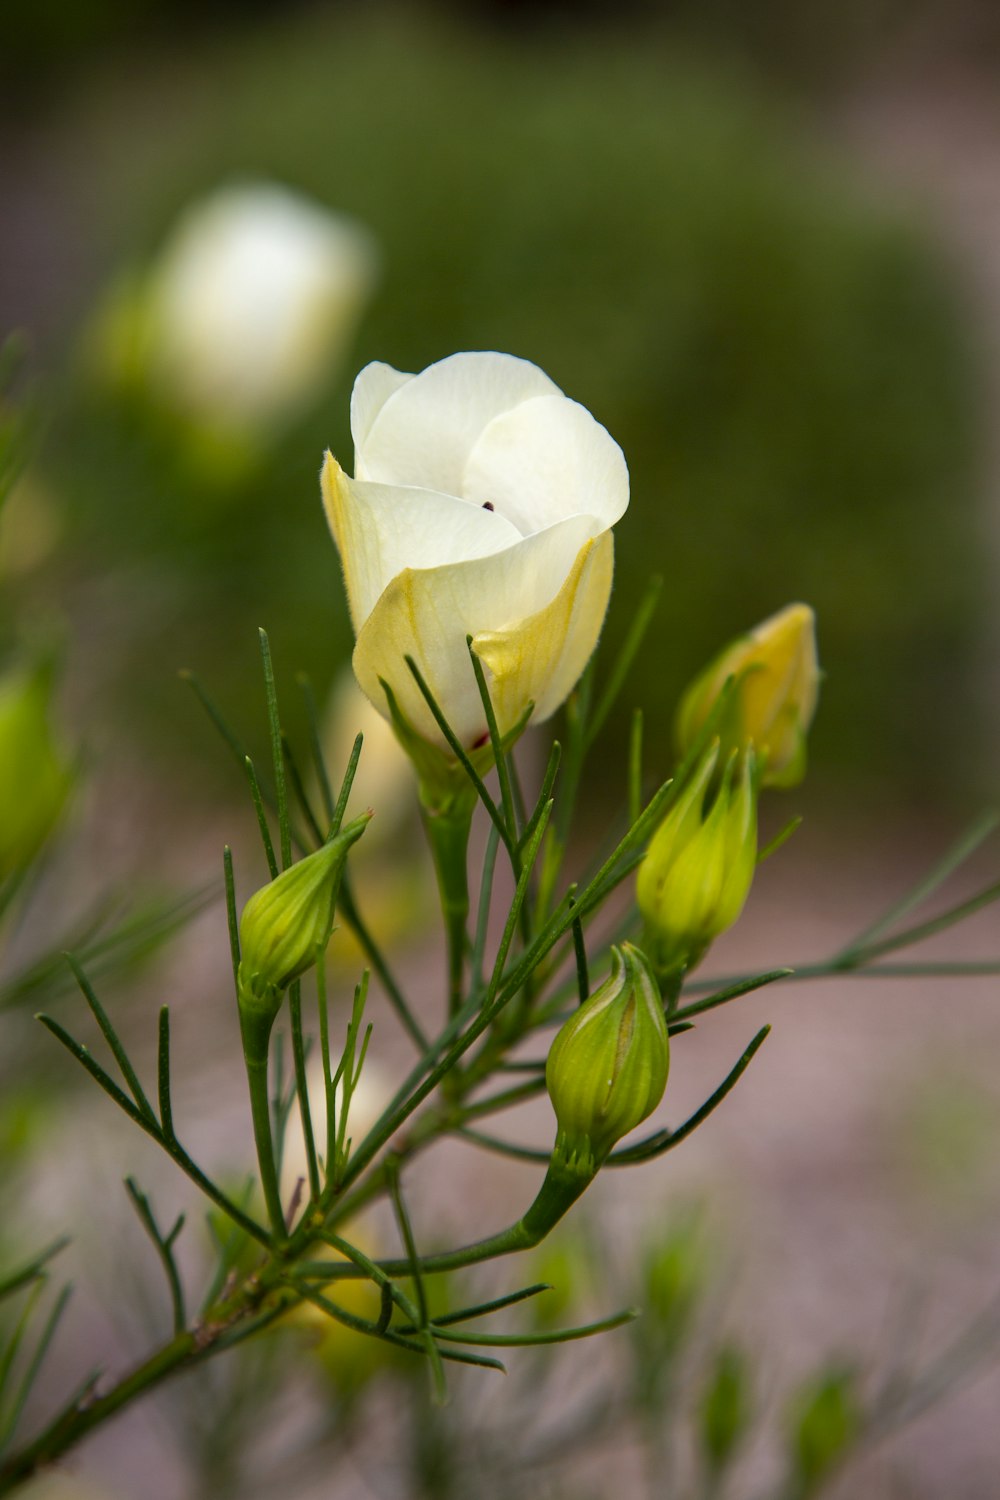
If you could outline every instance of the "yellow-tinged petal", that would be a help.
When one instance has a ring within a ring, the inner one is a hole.
[[[490,673],[490,689],[502,733],[516,722],[528,702],[535,702],[534,721],[545,720],[560,706],[579,679],[596,646],[603,625],[612,586],[614,554],[613,536],[610,530],[584,543],[562,588],[549,605],[511,629],[476,634],[472,646]]]
[[[444,740],[403,658],[413,657],[459,738],[468,749],[483,741],[487,726],[465,643],[468,634],[485,665],[501,734],[512,727],[532,700],[537,720],[551,714],[567,696],[596,645],[609,599],[613,569],[613,541],[610,531],[590,539],[584,534],[590,518],[573,518],[494,556],[436,568],[403,570],[386,588],[358,636],[352,663],[361,687],[383,713],[387,711],[380,679],[387,681],[405,718],[419,734],[444,748]],[[536,608],[524,605],[555,576],[564,579],[554,598]],[[500,630],[481,630],[482,620],[501,618],[512,622]],[[557,564],[559,553],[576,540],[569,566]]]

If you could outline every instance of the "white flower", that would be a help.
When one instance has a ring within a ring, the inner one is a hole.
[[[141,297],[142,363],[151,386],[166,402],[213,426],[243,434],[288,416],[312,397],[345,353],[374,283],[377,258],[371,235],[358,223],[275,184],[250,184],[223,188],[187,208],[145,281]]]
[[[465,747],[483,743],[487,727],[465,639],[484,663],[501,733],[509,731],[532,701],[536,720],[550,716],[571,691],[595,648],[610,596],[613,567],[612,526],[628,508],[628,475],[622,451],[600,424],[531,363],[498,353],[462,353],[446,358],[413,377],[378,362],[365,367],[355,384],[351,407],[356,475],[352,481],[328,453],[323,472],[324,502],[342,562],[356,641],[353,664],[360,686],[384,715],[389,712],[379,679],[387,682],[405,719],[425,740],[446,745],[403,657],[411,655]]]

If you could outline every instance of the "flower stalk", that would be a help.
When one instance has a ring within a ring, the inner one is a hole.
[[[467,862],[471,823],[476,801],[474,794],[457,798],[438,810],[424,803],[422,807],[423,819],[433,857],[440,895],[447,949],[448,993],[448,1016],[453,1018],[461,1007],[464,994],[464,972],[468,938],[467,927],[470,905]]]

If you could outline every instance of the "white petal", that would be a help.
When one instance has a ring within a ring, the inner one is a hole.
[[[419,733],[437,743],[444,743],[425,702],[403,659],[412,655],[456,733],[468,747],[476,743],[485,731],[485,720],[466,644],[467,636],[495,639],[498,659],[504,639],[542,611],[559,595],[585,547],[603,529],[593,517],[573,517],[495,554],[427,569],[405,568],[385,589],[358,636],[353,663],[361,687],[384,713],[386,704],[378,679],[387,680],[404,715]],[[516,680],[504,698],[501,732],[509,728],[528,699],[544,693],[548,663],[555,672],[566,649],[563,639],[547,640],[542,629],[526,677],[532,689],[518,699]],[[576,676],[592,650],[603,618],[603,605],[598,619],[585,622],[590,643]],[[544,711],[551,712],[561,698]]]
[[[468,456],[483,428],[497,416],[536,396],[559,394],[559,389],[537,366],[509,355],[485,352],[456,354],[432,365],[402,385],[386,399],[363,440],[355,436],[357,473],[384,483],[420,486],[446,493],[459,494]]]
[[[629,475],[621,448],[583,406],[562,396],[547,395],[533,398],[494,418],[477,439],[466,464],[461,493],[471,500],[490,502],[526,536],[576,513],[597,516],[605,529],[621,518],[629,503]]]
[[[361,471],[359,460],[360,454],[374,421],[390,396],[414,377],[410,374],[398,371],[388,364],[376,361],[363,368],[356,378],[351,396],[351,428],[356,457],[356,477],[361,478],[371,477]]]
[[[425,570],[497,553],[521,541],[518,531],[500,516],[459,498],[421,489],[350,480],[328,453],[322,475],[323,496],[328,520],[342,558],[353,626],[358,632],[381,594],[394,577],[408,568]]]

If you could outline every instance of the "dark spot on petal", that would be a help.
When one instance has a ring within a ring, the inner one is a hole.
[[[472,744],[470,748],[476,750],[483,747],[489,740],[489,734],[487,730],[479,736]]]
[[[482,508],[487,511],[494,512],[495,508],[493,503],[489,501],[483,503]]]

